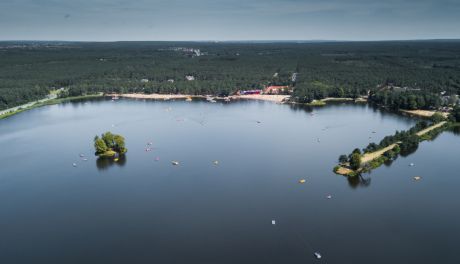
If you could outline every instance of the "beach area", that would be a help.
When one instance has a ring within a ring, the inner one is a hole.
[[[416,116],[421,117],[430,117],[434,115],[435,113],[439,113],[443,115],[443,116],[447,118],[449,114],[447,113],[437,111],[427,110],[400,110],[401,112]]]
[[[196,98],[205,98],[209,97],[216,100],[223,100],[227,99],[234,100],[244,99],[253,100],[258,100],[269,101],[273,102],[280,103],[284,102],[289,99],[290,95],[261,95],[257,94],[253,95],[235,95],[227,97],[217,97],[198,95],[171,94],[149,94],[131,93],[126,94],[107,94],[107,96],[116,97],[128,98],[137,99],[142,99],[165,100],[179,99]]]

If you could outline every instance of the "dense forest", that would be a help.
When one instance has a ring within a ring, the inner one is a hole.
[[[100,43],[70,42],[0,42],[0,110],[44,97],[51,90],[63,87],[68,88],[68,96],[99,92],[131,92],[229,95],[241,89],[263,88],[268,85],[291,85],[294,89],[292,99],[299,102],[308,102],[330,96],[339,97],[355,97],[371,93],[371,101],[400,107],[404,104],[411,104],[412,108],[423,108],[438,101],[435,97],[443,90],[447,95],[460,93],[460,41],[407,41],[403,42],[340,42],[318,43],[240,43],[188,42],[122,42]],[[402,102],[398,101],[399,94],[394,95],[391,91],[380,92],[381,87],[389,84],[418,90],[417,95]],[[193,76],[193,80],[187,80],[186,76]]]

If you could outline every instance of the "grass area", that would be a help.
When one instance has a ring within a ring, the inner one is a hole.
[[[23,108],[19,108],[18,110],[6,113],[2,115],[0,115],[0,119],[4,119],[19,113],[36,108],[44,106],[51,105],[59,104],[65,102],[77,100],[95,98],[102,97],[103,95],[101,92],[100,94],[96,94],[79,96],[62,98],[53,99],[43,102],[34,104],[28,107]]]

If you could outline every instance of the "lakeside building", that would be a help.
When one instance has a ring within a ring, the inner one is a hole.
[[[289,87],[287,86],[269,86],[265,88],[263,92],[265,94],[276,94],[283,93],[289,91]]]
[[[243,95],[247,95],[262,94],[262,90],[256,89],[252,89],[254,90],[242,90],[238,91],[238,93],[236,94]]]

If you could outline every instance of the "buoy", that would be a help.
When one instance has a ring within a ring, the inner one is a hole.
[[[272,225],[276,225],[276,221],[274,220],[271,221]]]
[[[80,157],[84,157],[85,155],[81,153],[79,155]]]
[[[326,197],[327,199],[331,199],[332,197],[332,195],[327,195]]]
[[[218,162],[217,160],[213,162],[215,164],[213,165],[218,165],[219,164],[219,160]]]
[[[77,167],[77,164],[75,163],[71,164],[74,166],[72,167]]]
[[[306,182],[306,180],[304,179],[302,179],[298,181],[300,182],[298,183],[302,184]]]
[[[120,159],[117,158],[115,158],[114,161],[116,162]]]
[[[314,252],[314,254],[317,259],[321,259],[322,257],[320,253],[318,252]]]
[[[414,163],[410,163],[409,166],[414,166],[415,164]]]

